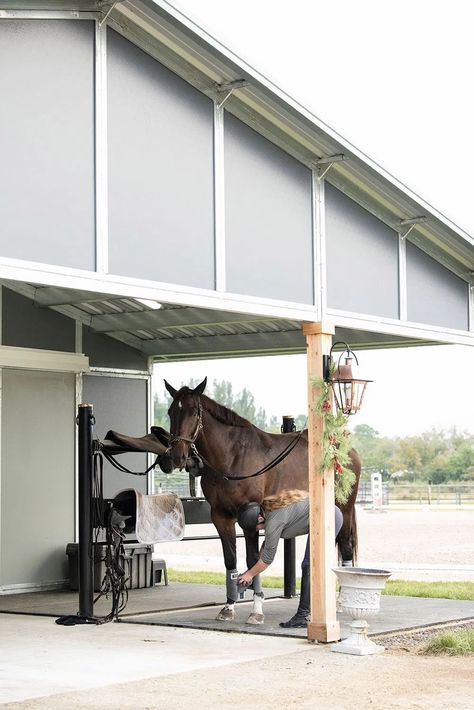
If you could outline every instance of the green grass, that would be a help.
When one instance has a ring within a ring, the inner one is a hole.
[[[388,580],[384,592],[386,595],[437,598],[474,601],[474,582],[429,582],[398,580]]]
[[[474,654],[474,630],[465,630],[461,631],[455,631],[443,633],[431,640],[420,652],[425,655],[439,655],[443,654],[452,656],[467,655]]]
[[[425,582],[394,580],[388,580],[383,594],[398,596],[441,598],[474,601],[474,582]],[[208,584],[225,585],[225,573],[198,571],[180,571],[169,569],[168,574],[170,581],[198,584]],[[262,586],[269,588],[283,588],[283,577],[263,575],[262,580]],[[299,578],[296,585],[299,587]]]

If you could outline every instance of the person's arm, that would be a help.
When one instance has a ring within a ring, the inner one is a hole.
[[[268,568],[269,564],[265,563],[260,557],[259,560],[251,568],[241,575],[238,579],[239,584],[245,585],[249,585],[252,581],[254,577],[262,572]]]

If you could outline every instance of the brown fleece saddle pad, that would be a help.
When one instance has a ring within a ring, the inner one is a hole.
[[[148,434],[141,437],[133,437],[111,430],[107,432],[105,439],[101,442],[103,447],[112,454],[131,452],[141,452],[152,453],[158,456],[164,454],[168,447],[170,436],[168,432],[160,427],[153,426]]]

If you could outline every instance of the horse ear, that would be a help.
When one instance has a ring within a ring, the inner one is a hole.
[[[165,380],[164,381],[166,390],[167,390],[172,397],[174,399],[177,393],[177,390],[173,387]]]
[[[203,381],[193,390],[193,393],[199,395],[203,394],[204,391],[206,387],[207,381],[207,377],[205,377]]]

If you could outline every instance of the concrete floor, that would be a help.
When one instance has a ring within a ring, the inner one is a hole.
[[[32,708],[69,710],[78,707],[104,708],[104,702],[110,702],[114,708],[162,708],[177,707],[161,697],[151,706],[149,696],[150,688],[159,688],[160,678],[175,691],[181,688],[177,675],[200,672],[211,678],[224,677],[246,662],[257,661],[256,671],[261,663],[290,667],[300,654],[312,649],[321,656],[320,662],[332,666],[337,674],[340,663],[352,669],[354,661],[337,660],[326,645],[308,644],[303,629],[283,633],[277,624],[292,615],[297,605],[297,599],[267,598],[265,605],[266,620],[263,626],[246,626],[245,620],[251,609],[251,601],[239,603],[236,610],[237,622],[215,622],[215,617],[224,597],[223,586],[174,584],[131,591],[129,604],[121,622],[96,625],[58,626],[54,620],[59,614],[77,614],[78,596],[75,592],[57,592],[4,596],[0,597],[0,704],[21,703],[21,708]],[[474,603],[448,600],[405,598],[382,596],[381,613],[370,621],[371,632],[376,633],[474,616]],[[346,636],[348,619],[340,616],[342,636]],[[108,610],[103,603],[94,610],[103,614]],[[201,704],[205,702],[206,692],[202,689]],[[222,707],[211,703],[206,707]]]

